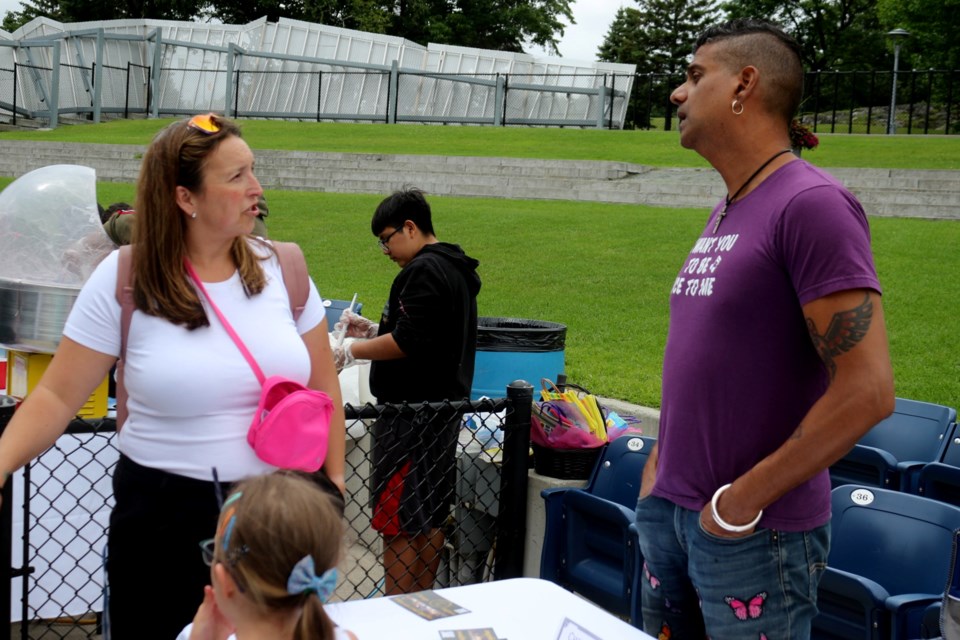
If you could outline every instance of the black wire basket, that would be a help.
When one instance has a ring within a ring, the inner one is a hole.
[[[561,479],[589,479],[603,446],[585,449],[554,449],[532,443],[534,455],[534,471],[541,475]]]

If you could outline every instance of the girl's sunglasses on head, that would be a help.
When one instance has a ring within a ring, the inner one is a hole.
[[[220,124],[215,121],[213,112],[194,116],[188,121],[188,126],[207,134],[211,134],[219,132],[221,128]]]

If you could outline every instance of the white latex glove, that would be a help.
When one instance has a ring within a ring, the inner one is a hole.
[[[352,352],[352,342],[349,342],[342,345],[334,346],[332,347],[335,365],[338,374],[344,369],[355,364],[356,360]]]
[[[342,334],[347,338],[371,339],[377,337],[378,331],[378,324],[347,309],[342,312],[339,321],[334,325],[334,330],[338,335]]]

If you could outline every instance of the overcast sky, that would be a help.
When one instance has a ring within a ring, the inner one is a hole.
[[[592,61],[596,59],[596,52],[613,20],[617,10],[621,5],[633,6],[632,0],[573,0],[572,9],[577,24],[566,27],[564,36],[559,43],[561,57],[582,61]],[[21,9],[19,0],[0,0],[0,18],[8,11]]]
[[[559,48],[562,57],[578,60],[592,61],[596,59],[597,50],[603,41],[618,9],[622,6],[637,6],[630,0],[574,0],[571,6],[577,24],[566,28],[564,37],[560,41]]]

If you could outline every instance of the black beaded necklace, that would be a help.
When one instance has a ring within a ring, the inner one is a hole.
[[[712,233],[716,234],[720,224],[726,215],[728,207],[755,178],[771,163],[777,158],[784,154],[792,151],[788,148],[779,151],[768,159],[741,185],[733,195],[725,197],[725,203],[723,208],[718,215]]]

